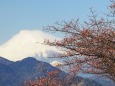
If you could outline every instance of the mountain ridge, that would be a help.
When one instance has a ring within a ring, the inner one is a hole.
[[[4,58],[0,56],[0,63],[2,63],[8,65],[12,63],[14,62],[12,61],[10,61],[5,58]]]
[[[47,76],[47,72],[50,71],[48,72],[55,70],[59,70],[61,74],[58,75],[61,77],[63,77],[61,76],[66,74],[66,73],[55,67],[54,67],[48,63],[36,60],[36,59],[32,57],[27,57],[29,58],[26,58],[22,60],[14,62],[8,65],[3,64],[6,66],[12,69],[14,71],[9,73],[2,72],[4,73],[3,75],[0,71],[0,86],[22,86],[23,81],[28,80],[33,80],[37,78],[35,77]],[[78,77],[76,77],[76,81],[77,79],[76,83],[79,83],[79,79],[83,79],[82,83],[84,83],[84,85],[82,86],[89,86],[90,83],[91,85],[92,86],[103,86],[101,85],[98,83],[97,83],[94,81],[88,79],[88,80]],[[5,67],[1,65],[2,63],[0,65],[3,67]]]

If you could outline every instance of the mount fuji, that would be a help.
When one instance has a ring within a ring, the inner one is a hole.
[[[10,60],[12,61],[16,61],[21,60],[27,57],[34,57],[39,60],[42,61],[48,62],[49,63],[53,61],[54,60],[52,60],[48,58],[47,60],[47,57],[49,57],[60,52],[61,51],[56,48],[56,47],[43,44],[45,39],[49,39],[50,41],[54,41],[56,38],[56,40],[60,40],[60,38],[55,37],[44,32],[37,30],[24,30],[20,31],[17,35],[14,36],[8,41],[4,44],[0,46],[0,56],[5,57],[5,58]]]

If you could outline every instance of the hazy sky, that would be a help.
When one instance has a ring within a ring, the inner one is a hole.
[[[60,20],[58,21],[64,20],[68,21],[72,19],[75,19],[80,18],[81,21],[86,20],[89,18],[86,16],[90,14],[90,12],[89,8],[94,7],[95,9],[96,10],[101,13],[106,12],[107,12],[107,7],[109,4],[109,0],[0,0],[0,45],[4,43],[14,35],[16,34],[21,30],[27,29],[29,30],[36,29],[41,30],[42,28],[42,26],[53,25],[56,21]]]

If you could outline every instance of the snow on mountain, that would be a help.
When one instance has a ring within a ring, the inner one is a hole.
[[[63,64],[63,63],[58,61],[54,61],[50,63],[52,66],[62,66]]]
[[[10,60],[14,61],[21,60],[24,58],[28,57],[29,56],[37,58],[39,60],[45,61],[49,60],[46,58],[52,56],[52,55],[60,52],[61,51],[57,50],[57,48],[52,46],[46,45],[43,44],[44,40],[47,39],[48,39],[52,41],[56,39],[59,40],[59,38],[53,36],[41,31],[37,30],[24,30],[22,31],[21,31],[16,35],[13,37],[8,41],[4,44],[0,46],[0,56],[5,57]]]

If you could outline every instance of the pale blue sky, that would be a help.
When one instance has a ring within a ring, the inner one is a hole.
[[[42,26],[53,25],[56,21],[60,20],[58,21],[64,20],[68,21],[72,19],[75,19],[80,18],[81,21],[86,20],[89,18],[86,16],[90,14],[90,12],[89,8],[94,7],[97,11],[101,13],[106,12],[107,12],[107,7],[109,4],[109,0],[0,0],[0,45],[4,43],[9,39],[16,34],[21,30],[27,29],[29,30],[36,29],[41,30],[42,28]]]

